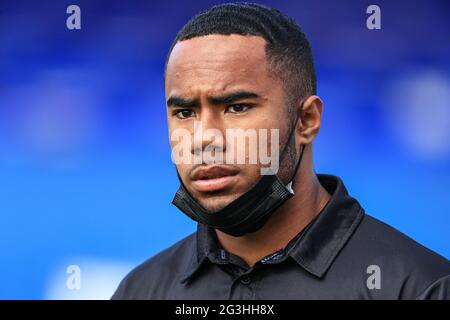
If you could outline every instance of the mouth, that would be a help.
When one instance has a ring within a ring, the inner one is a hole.
[[[207,168],[201,167],[194,171],[192,175],[192,185],[197,191],[202,192],[214,192],[222,190],[228,188],[237,182],[238,169],[228,167],[224,166],[214,166]]]

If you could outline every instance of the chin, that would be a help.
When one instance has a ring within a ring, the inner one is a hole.
[[[199,200],[199,202],[203,207],[209,211],[214,213],[220,211],[240,196],[236,195],[228,195],[226,196],[222,196],[212,197],[205,199]]]

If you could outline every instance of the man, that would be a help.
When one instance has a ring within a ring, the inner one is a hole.
[[[263,161],[239,163],[200,160],[176,162],[181,186],[172,202],[187,215],[199,222],[197,231],[140,265],[122,281],[112,299],[448,299],[450,295],[450,269],[448,260],[423,247],[401,233],[366,214],[358,202],[349,196],[341,180],[332,175],[316,175],[313,168],[312,145],[321,125],[322,101],[316,94],[316,79],[311,49],[305,35],[295,23],[279,11],[255,4],[240,3],[215,6],[193,18],[179,32],[168,55],[165,78],[169,129],[171,136],[183,129],[193,136],[187,154],[197,156],[208,149],[229,154],[242,149],[228,141],[228,135],[215,135],[213,139],[193,133],[198,126],[221,133],[234,128],[245,130],[271,130],[273,137],[279,131],[279,145],[272,141],[264,146],[279,156],[279,168],[263,174]],[[173,149],[178,148],[176,139],[171,139]]]

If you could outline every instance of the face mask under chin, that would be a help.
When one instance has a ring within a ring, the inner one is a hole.
[[[181,185],[174,197],[172,203],[190,218],[198,222],[220,230],[225,233],[235,236],[239,236],[259,230],[267,221],[276,209],[288,199],[294,195],[291,181],[286,187],[276,175],[264,175],[252,188],[219,211],[213,212],[206,209],[195,200],[186,189],[181,181]]]

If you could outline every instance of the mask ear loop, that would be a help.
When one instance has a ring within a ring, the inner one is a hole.
[[[295,180],[296,175],[300,166],[302,159],[304,153],[305,145],[302,145],[302,149],[293,174],[289,182],[286,187],[292,194],[295,194],[293,187]],[[292,131],[289,138],[290,139],[294,132],[299,119],[303,118],[302,117],[303,108],[304,104],[305,101],[303,101],[301,105],[300,114],[297,118]]]

